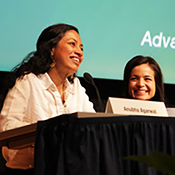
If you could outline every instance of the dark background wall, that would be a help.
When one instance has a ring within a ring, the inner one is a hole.
[[[114,80],[102,79],[98,79],[94,78],[94,81],[99,90],[99,92],[101,96],[104,106],[105,106],[107,101],[108,97],[122,97],[123,89],[123,81],[121,80]],[[167,104],[167,107],[175,107],[175,85],[169,84],[164,84],[165,86],[165,96]],[[90,84],[86,83],[84,79],[79,77],[81,84],[86,88],[86,92],[88,95],[90,99],[94,104],[96,109],[98,110],[98,107],[97,96],[95,92],[95,88]]]
[[[123,83],[123,81],[119,80],[100,79],[94,78],[94,81],[99,91],[104,107],[103,111],[104,111],[108,97],[122,97]],[[96,111],[100,111],[97,99],[97,96],[95,88],[90,84],[85,81],[84,78],[80,77],[79,77],[81,84],[85,87],[87,95],[89,96],[91,102],[92,101],[94,104],[94,108],[95,106]],[[171,84],[165,84],[165,93],[167,101],[167,107],[175,107],[175,85]],[[2,103],[4,96],[3,98],[4,92],[4,82],[6,75],[10,72],[6,72],[0,71],[0,80],[1,84],[0,89],[0,103],[2,108]],[[8,79],[5,80],[8,81]]]

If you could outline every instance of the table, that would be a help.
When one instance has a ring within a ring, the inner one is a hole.
[[[83,175],[130,175],[153,175],[164,174],[157,172],[153,167],[147,168],[145,164],[123,159],[125,157],[131,155],[146,155],[155,150],[174,155],[175,151],[175,117],[161,117],[139,116],[120,116],[109,114],[105,117],[99,116],[88,116],[80,118],[75,115],[66,114],[44,121],[39,121],[37,127],[35,145],[35,161],[36,175]]]

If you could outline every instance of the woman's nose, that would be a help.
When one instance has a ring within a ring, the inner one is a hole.
[[[78,47],[77,46],[75,52],[78,56],[82,57],[83,56],[83,52],[82,48]]]
[[[139,79],[137,82],[137,86],[141,87],[144,86],[144,80],[143,79]]]

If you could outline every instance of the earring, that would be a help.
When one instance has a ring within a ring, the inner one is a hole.
[[[55,67],[56,63],[54,59],[53,60],[53,61],[51,65],[50,66],[51,68]]]

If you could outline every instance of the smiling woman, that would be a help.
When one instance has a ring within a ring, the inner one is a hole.
[[[55,24],[43,30],[37,42],[37,50],[28,55],[22,62],[22,63],[13,70],[10,75],[10,84],[8,84],[7,89],[9,89],[1,111],[0,122],[0,131],[4,131],[10,129],[30,124],[35,123],[39,120],[45,120],[65,113],[82,112],[95,112],[93,106],[85,92],[85,89],[81,86],[78,78],[73,76],[77,71],[81,62],[83,61],[83,46],[78,31],[78,29],[73,26],[65,24]],[[34,174],[34,147],[26,148],[18,150],[13,150],[3,147],[3,155],[6,161],[7,171],[5,174]]]
[[[53,59],[56,63],[55,70],[63,70],[61,71],[65,73],[65,75],[62,75],[67,77],[77,72],[80,64],[83,60],[83,46],[81,42],[81,39],[77,32],[73,30],[69,30],[71,31],[67,31],[64,36],[56,46],[52,48],[51,53],[51,55]],[[54,69],[52,69],[48,72],[50,72]],[[64,70],[66,71],[63,71]]]
[[[148,100],[155,96],[155,90],[156,86],[155,85],[154,70],[150,67],[148,63],[146,63],[134,67],[131,72],[129,82],[129,89],[128,87],[129,92],[128,92],[131,97],[142,100]]]
[[[72,30],[70,30],[65,33],[63,38],[58,42],[56,46],[52,48],[51,52],[51,56],[55,64],[48,72],[48,73],[50,77],[57,87],[58,90],[61,96],[61,98],[64,102],[64,96],[63,85],[62,80],[64,80],[72,75],[77,72],[80,64],[83,60],[83,48],[80,36],[79,35],[76,31]],[[61,84],[60,82],[61,79]]]
[[[158,64],[153,58],[146,56],[146,57],[139,55],[131,59],[126,65],[124,71],[124,85],[125,89],[124,92],[124,96],[127,98],[131,98],[143,100],[163,101],[165,101],[164,96],[164,90],[163,77],[162,72]]]

